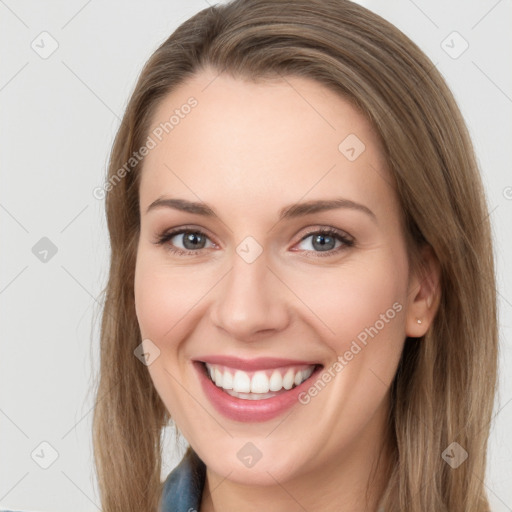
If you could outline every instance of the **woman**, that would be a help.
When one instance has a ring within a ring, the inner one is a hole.
[[[113,148],[106,186],[106,207],[112,254],[102,325],[100,378],[94,420],[95,456],[104,511],[349,510],[482,512],[489,510],[484,485],[487,440],[496,383],[497,333],[494,271],[489,222],[481,181],[467,129],[450,91],[432,63],[404,34],[375,14],[346,0],[238,0],[223,6],[207,8],[182,24],[153,54],[143,70],[128,105]],[[172,420],[190,445],[182,462],[161,484],[161,431]]]

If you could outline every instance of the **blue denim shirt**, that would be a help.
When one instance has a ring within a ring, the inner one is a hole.
[[[206,475],[206,467],[204,463],[193,450],[189,447],[180,463],[173,469],[164,482],[162,495],[161,512],[198,512],[200,506]]]

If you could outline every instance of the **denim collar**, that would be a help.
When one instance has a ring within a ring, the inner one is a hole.
[[[206,467],[204,463],[193,450],[189,445],[180,463],[173,469],[164,482],[163,487],[161,512],[199,512],[202,495],[206,474]]]

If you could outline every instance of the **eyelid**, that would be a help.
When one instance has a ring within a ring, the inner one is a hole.
[[[306,233],[302,235],[299,241],[301,241],[305,238],[313,234],[320,233],[332,233],[344,238],[354,241],[354,237],[344,230],[330,226],[321,226],[319,225],[308,230]]]
[[[184,225],[171,228],[163,229],[156,234],[155,236],[157,239],[167,235],[171,234],[175,235],[184,232],[197,232],[207,235],[211,240],[212,236],[209,231],[205,228],[199,226],[193,225]]]

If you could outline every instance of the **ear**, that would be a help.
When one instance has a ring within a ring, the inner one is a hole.
[[[440,280],[441,272],[439,262],[431,246],[427,245],[420,250],[421,262],[416,266],[416,270],[412,272],[409,282],[405,329],[407,337],[421,337],[427,332],[432,323],[438,308],[440,300]]]

